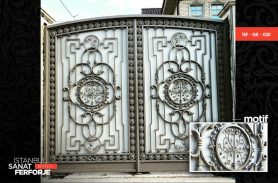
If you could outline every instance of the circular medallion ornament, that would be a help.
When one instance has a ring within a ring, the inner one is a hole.
[[[188,80],[182,79],[177,79],[169,85],[168,91],[170,100],[171,100],[175,103],[180,105],[181,104],[185,104],[192,100],[193,96],[193,87],[192,82],[191,84]]]
[[[80,103],[80,105],[87,109],[97,109],[105,105],[108,97],[108,88],[105,82],[102,78],[96,77],[86,77],[82,79],[81,80],[78,84],[77,91],[77,98]]]
[[[216,148],[217,156],[220,162],[226,169],[231,170],[239,170],[245,167],[246,166],[251,155],[251,150],[250,146],[251,146],[250,140],[248,136],[245,131],[241,128],[237,126],[230,126],[225,128],[220,131],[217,137],[216,144]]]
[[[105,92],[104,87],[99,83],[94,81],[90,81],[88,82],[80,88],[80,98],[83,103],[89,106],[96,106],[100,104],[104,101],[105,97]]]
[[[174,144],[175,148],[178,152],[185,152],[189,150],[189,139],[187,138],[182,139],[178,138],[175,138]]]
[[[183,33],[177,32],[179,33],[175,33],[172,37],[171,42],[174,47],[178,49],[181,49],[185,47],[187,43],[187,38],[185,34]]]
[[[90,137],[87,139],[86,140],[84,144],[84,147],[86,151],[93,154],[97,153],[100,149],[101,148],[101,144],[99,139],[95,137]]]
[[[196,102],[195,99],[196,99],[198,90],[197,89],[197,84],[195,80],[190,76],[186,74],[175,74],[168,78],[164,87],[165,98],[168,104],[175,108],[187,108],[191,106]]]
[[[99,44],[99,40],[96,36],[92,35],[90,35],[85,38],[83,43],[86,50],[96,50],[98,48]]]

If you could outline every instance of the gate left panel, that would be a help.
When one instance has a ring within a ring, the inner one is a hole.
[[[46,102],[45,111],[45,134],[47,138],[45,145],[45,153],[47,161],[59,163],[58,171],[65,171],[73,169],[81,171],[87,171],[92,170],[101,171],[106,170],[133,171],[135,155],[134,133],[134,124],[133,113],[130,109],[134,109],[132,96],[133,80],[132,76],[133,66],[133,60],[129,56],[129,50],[133,50],[133,45],[129,37],[133,36],[132,24],[129,20],[123,21],[114,20],[110,22],[95,21],[76,25],[67,25],[48,29],[47,59],[45,61],[45,98]]]

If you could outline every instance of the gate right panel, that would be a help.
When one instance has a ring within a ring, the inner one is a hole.
[[[139,128],[140,132],[144,132],[140,137],[140,156],[142,163],[143,172],[145,167],[149,171],[154,167],[158,168],[155,163],[168,161],[187,161],[189,148],[188,141],[188,127],[190,122],[213,121],[225,121],[226,117],[226,113],[220,112],[225,110],[225,92],[224,80],[225,76],[224,71],[223,36],[224,26],[222,22],[211,22],[209,23],[197,20],[138,20],[137,25],[138,78],[139,120],[140,127]],[[153,162],[152,166],[145,166],[144,167],[144,163]],[[140,123],[140,118],[144,119],[144,124]],[[144,79],[140,80],[141,73]],[[143,95],[145,100],[140,99]],[[175,163],[173,167],[178,166]]]

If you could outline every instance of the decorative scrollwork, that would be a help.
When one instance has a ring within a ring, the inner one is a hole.
[[[184,59],[184,52],[188,51],[187,45],[188,43],[188,38],[184,33],[178,32],[171,37],[172,50],[176,50],[176,52],[182,52],[182,59],[164,61],[157,69],[155,75],[155,84],[150,87],[155,90],[155,95],[152,95],[152,99],[156,99],[156,111],[160,118],[165,122],[170,124],[171,131],[175,138],[174,142],[174,146],[177,152],[183,153],[188,150],[188,133],[187,126],[190,121],[200,121],[206,111],[206,98],[210,98],[206,93],[206,89],[208,89],[209,85],[205,83],[206,77],[202,66],[196,61],[191,59],[187,60]],[[200,110],[200,106],[203,108]],[[179,130],[173,130],[174,128]],[[199,111],[195,114],[193,113]],[[163,111],[163,115],[161,111]]]
[[[150,133],[144,137],[140,137],[140,145],[145,145],[145,152],[144,148],[140,148],[141,159],[152,160],[165,160],[162,157],[163,153],[169,153],[166,159],[170,159],[183,160],[188,158],[188,123],[194,121],[203,121],[224,119],[225,113],[218,114],[219,108],[221,112],[224,108],[223,100],[219,101],[220,107],[216,101],[218,96],[223,97],[221,87],[216,84],[216,81],[222,82],[222,77],[216,78],[213,74],[215,70],[215,66],[221,70],[223,62],[217,62],[213,59],[217,57],[214,49],[208,49],[208,45],[217,43],[217,48],[222,50],[222,41],[216,41],[215,26],[216,23],[211,23],[210,28],[206,22],[190,21],[168,19],[158,20],[142,19],[137,19],[137,45],[138,89],[139,117],[140,133]],[[218,60],[222,60],[222,52],[218,52]],[[194,29],[201,27],[208,28],[212,30],[206,30]],[[222,32],[217,30],[217,36],[222,36]],[[150,96],[153,100],[151,102],[147,101]],[[155,152],[161,154],[157,158]],[[188,29],[184,29],[184,27],[192,27]],[[145,100],[141,102],[143,96]],[[156,137],[155,142],[152,139]],[[172,29],[169,32],[168,28]],[[221,91],[218,91],[218,86]],[[151,111],[144,111],[151,109]]]
[[[203,109],[199,116],[193,121],[199,121],[203,116],[205,112],[206,106],[205,99],[209,97],[205,94],[205,89],[207,86],[204,81],[205,79],[202,67],[195,61],[189,60],[183,60],[180,64],[176,61],[167,61],[162,64],[158,69],[155,75],[156,79],[156,84],[151,87],[156,90],[156,94],[151,97],[157,100],[157,112],[160,113],[160,109],[159,109],[161,105],[166,105],[172,109],[172,112],[169,113],[170,116],[178,115],[178,118],[174,118],[177,120],[167,120],[164,116],[160,115],[165,122],[172,123],[177,123],[181,120],[185,122],[189,122],[193,118],[189,118],[194,113],[189,109],[196,104],[202,103]],[[201,81],[196,80],[195,78],[190,75],[193,65],[197,65],[198,68],[201,72],[202,77]],[[162,81],[159,80],[159,74],[166,65],[171,68],[167,69],[171,74],[169,77]]]
[[[68,78],[68,87],[63,89],[69,93],[69,97],[63,99],[68,101],[69,115],[72,120],[78,125],[87,126],[90,132],[87,136],[83,145],[85,150],[90,153],[93,154],[97,153],[100,149],[102,145],[99,139],[96,135],[97,126],[102,126],[109,123],[114,116],[115,111],[113,111],[113,115],[109,116],[106,121],[103,120],[103,116],[107,115],[104,109],[109,107],[111,104],[115,110],[116,109],[116,105],[115,101],[121,99],[116,94],[120,87],[115,85],[115,75],[113,70],[108,64],[101,62],[99,63],[95,61],[90,66],[90,63],[78,63],[70,70]],[[95,53],[98,51],[99,41],[97,37],[93,35],[88,35],[84,40],[83,44],[85,48],[85,52],[91,52]],[[78,108],[84,112],[74,113],[73,115],[72,108]],[[103,79],[108,75],[112,75],[112,80]],[[83,76],[78,80],[75,75]],[[91,132],[95,129],[94,133]]]
[[[95,114],[99,117],[105,116],[100,110],[111,104],[115,106],[115,100],[119,100],[121,98],[116,95],[117,90],[121,90],[119,86],[114,86],[114,84],[104,80],[101,76],[105,74],[105,72],[110,72],[114,75],[112,68],[108,65],[104,63],[98,63],[94,62],[92,67],[86,63],[80,63],[73,67],[69,74],[68,86],[70,95],[69,102],[69,109],[74,105],[78,107],[84,111],[81,115],[83,117],[79,120],[73,116],[71,112],[69,114],[72,120],[77,124],[83,124],[96,123],[100,125],[107,124],[112,117],[110,117],[108,121],[104,122],[100,122],[94,119]],[[81,68],[80,74],[84,76],[83,78],[75,82],[71,81],[72,74],[76,72],[78,69],[83,67],[86,67],[89,71],[89,73],[84,72]],[[83,118],[90,115],[90,119],[84,122]],[[97,72],[93,72],[96,68]],[[114,77],[113,81],[116,79]],[[71,111],[71,109],[68,110]]]

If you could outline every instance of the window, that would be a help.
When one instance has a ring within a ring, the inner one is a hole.
[[[203,6],[201,5],[191,5],[190,8],[190,15],[194,17],[203,17]]]
[[[218,14],[223,8],[223,4],[212,4],[211,7],[211,18],[216,19],[220,19],[218,15]]]

